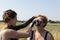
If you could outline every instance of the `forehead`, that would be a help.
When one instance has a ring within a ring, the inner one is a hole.
[[[39,20],[37,19],[42,20],[42,17],[39,17],[35,19]]]

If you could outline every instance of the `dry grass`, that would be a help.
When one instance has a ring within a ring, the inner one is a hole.
[[[57,23],[52,24],[54,23],[48,23],[48,24],[45,29],[52,33],[53,36],[55,40],[60,40],[60,24],[59,23],[55,24]],[[0,22],[0,31],[3,26],[3,22]],[[25,28],[19,31],[24,31],[28,29],[29,28]],[[26,38],[21,38],[23,39],[19,39],[22,40],[26,40]],[[18,22],[17,25],[20,24],[22,24]]]

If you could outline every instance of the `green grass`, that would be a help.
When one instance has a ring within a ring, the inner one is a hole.
[[[48,23],[46,27],[44,28],[47,30],[52,33],[53,36],[55,40],[60,40],[60,24],[58,23]],[[29,28],[27,27],[25,28],[24,28],[18,31],[24,31],[24,32]],[[4,23],[2,22],[0,22],[0,31],[1,29],[2,28]],[[17,25],[21,24],[21,22],[17,22]],[[19,39],[22,40],[26,40],[26,38],[21,38],[23,39]]]

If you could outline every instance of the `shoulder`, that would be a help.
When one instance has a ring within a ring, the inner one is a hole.
[[[49,31],[48,33],[48,37],[49,37],[53,36]]]
[[[53,35],[49,32],[48,31],[47,39],[50,40],[54,40]]]
[[[10,29],[6,29],[0,32],[2,32],[2,35],[7,35],[12,33],[16,31],[14,30]]]

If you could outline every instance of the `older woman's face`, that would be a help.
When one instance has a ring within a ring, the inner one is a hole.
[[[34,20],[36,20],[36,24],[34,25],[39,26],[43,26],[43,22],[42,17],[39,17]]]

